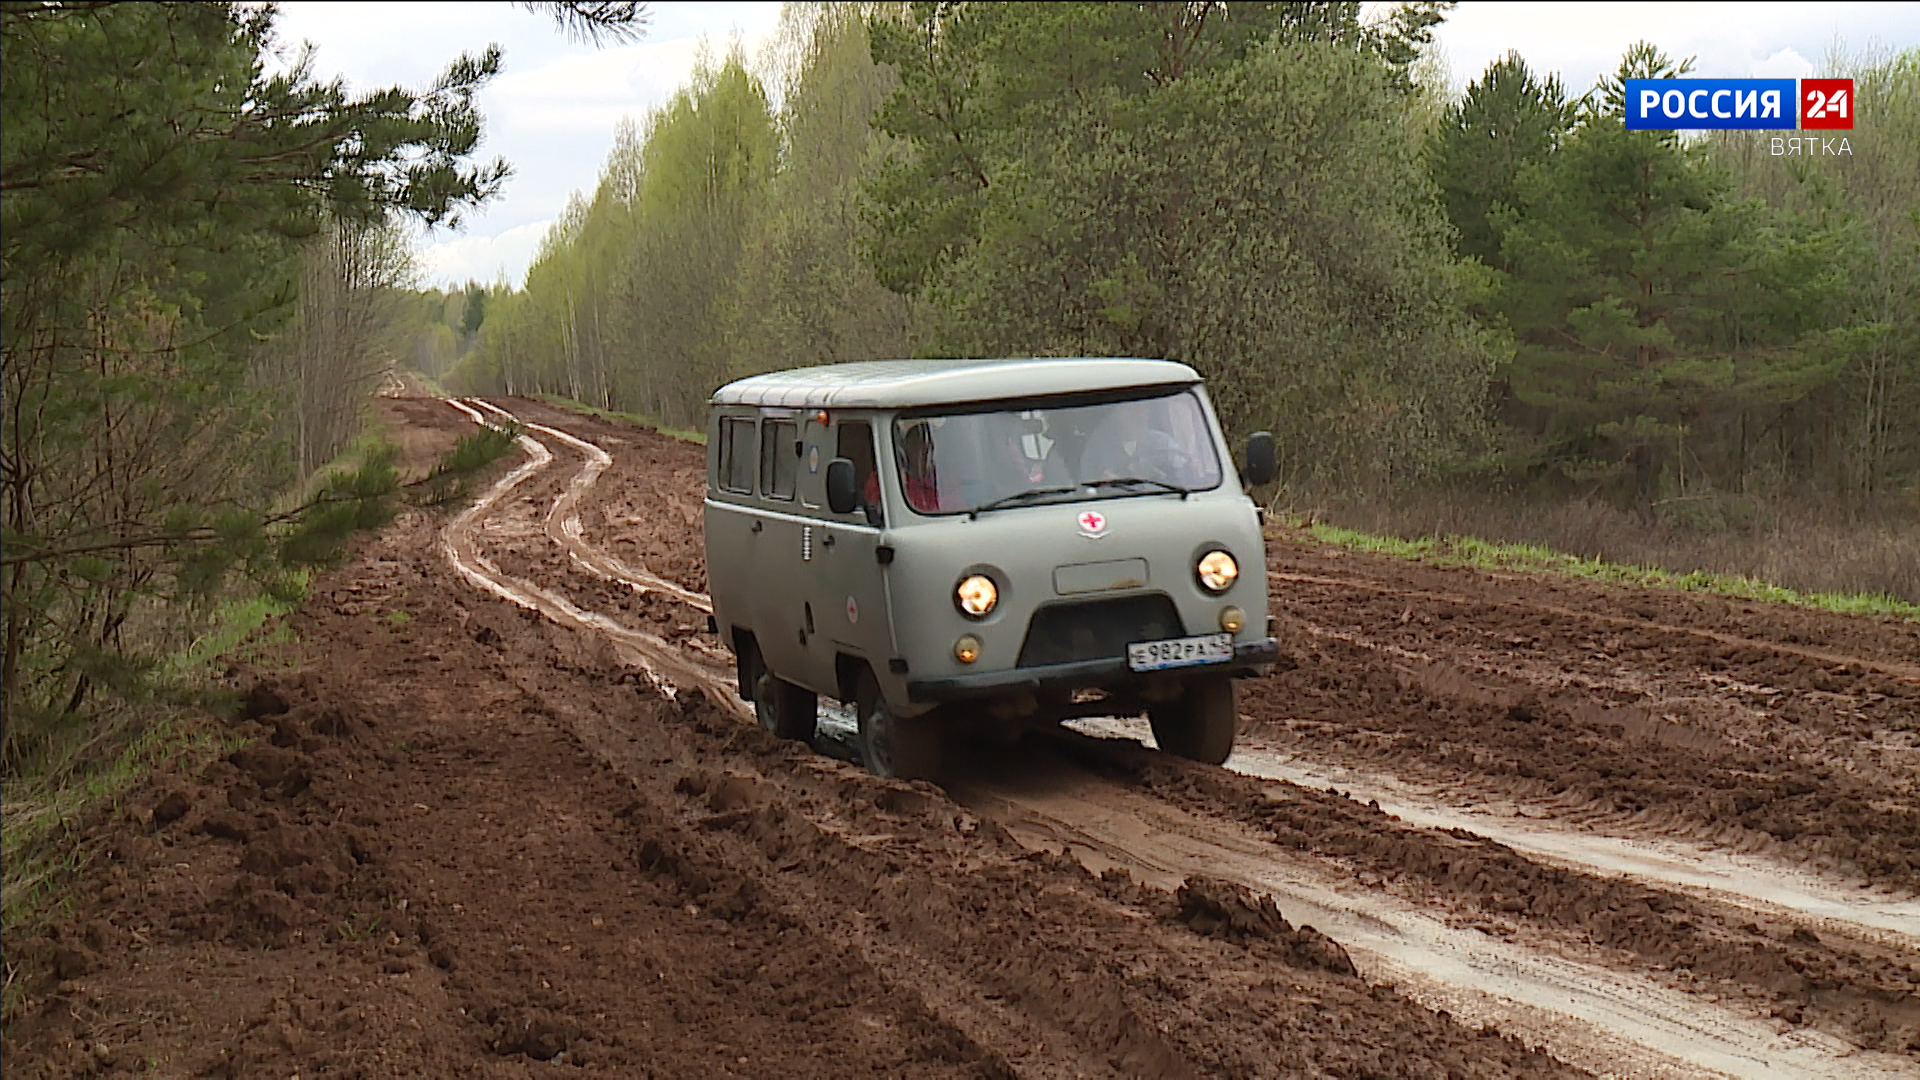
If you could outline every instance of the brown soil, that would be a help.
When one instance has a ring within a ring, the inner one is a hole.
[[[924,784],[893,784],[768,736],[688,692],[671,699],[614,660],[608,646],[470,588],[441,557],[438,517],[410,513],[322,582],[290,624],[298,638],[277,667],[236,674],[246,701],[232,728],[251,742],[193,776],[168,776],[84,840],[108,853],[55,933],[7,948],[41,974],[4,1047],[10,1075],[435,1076],[524,1075],[554,1063],[608,1076],[1229,1075],[1471,1077],[1575,1075],[1497,1032],[1473,1030],[1355,976],[1341,949],[1234,884],[1198,879],[1169,894],[1029,849]],[[542,549],[534,503],[504,509],[490,547],[550,587],[573,575]],[[442,405],[388,403],[391,422],[459,434],[465,421]],[[697,461],[697,452],[626,428],[640,452]],[[581,603],[634,598],[613,587],[581,586]],[[696,562],[670,569],[697,586]]]

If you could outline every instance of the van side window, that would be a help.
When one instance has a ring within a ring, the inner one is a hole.
[[[863,420],[839,423],[837,438],[837,456],[850,460],[854,467],[856,484],[866,505],[877,506],[879,502],[878,481],[873,437],[871,425]]]
[[[755,460],[754,447],[755,425],[753,419],[737,418],[725,418],[722,422],[719,468],[719,487],[729,492],[750,494],[754,491],[753,478]]]
[[[791,420],[768,420],[762,424],[761,461],[761,491],[770,499],[793,500],[798,467],[798,456],[795,451],[798,435],[797,425]]]

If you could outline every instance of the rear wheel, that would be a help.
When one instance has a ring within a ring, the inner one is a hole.
[[[1222,764],[1231,753],[1236,731],[1234,682],[1226,676],[1207,676],[1188,681],[1180,697],[1171,702],[1152,706],[1149,711],[1151,728],[1161,749],[1179,756],[1210,764]]]
[[[817,719],[817,698],[814,693],[780,679],[767,668],[757,649],[753,647],[749,660],[749,681],[756,718],[763,729],[779,738],[811,742],[815,735]]]
[[[942,732],[934,714],[905,718],[893,714],[870,671],[862,671],[856,693],[861,750],[868,770],[874,775],[888,778],[934,780],[940,771]]]

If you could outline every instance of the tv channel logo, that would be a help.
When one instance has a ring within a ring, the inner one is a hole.
[[[1738,130],[1853,129],[1853,79],[1631,79],[1626,81],[1626,128],[1630,130]]]

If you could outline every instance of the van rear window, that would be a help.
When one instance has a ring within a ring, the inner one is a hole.
[[[791,500],[794,496],[798,464],[797,442],[798,430],[796,423],[789,420],[769,420],[763,423],[761,450],[761,490],[770,499]]]
[[[733,493],[750,494],[754,491],[755,439],[755,424],[753,420],[740,418],[725,418],[722,422],[718,483],[722,489]]]

